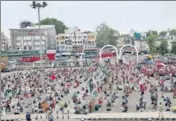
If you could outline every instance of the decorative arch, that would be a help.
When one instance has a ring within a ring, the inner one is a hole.
[[[130,44],[127,44],[125,45],[120,49],[120,53],[119,54],[120,58],[122,58],[122,51],[125,47],[129,46],[135,48],[136,54],[136,58],[138,63],[138,51],[136,47],[134,45]]]
[[[99,58],[100,58],[99,62],[101,63],[102,59],[102,57],[101,57],[103,49],[107,47],[112,47],[116,52],[116,57],[118,60],[118,51],[116,47],[112,45],[109,44],[104,46],[100,49],[99,54]]]

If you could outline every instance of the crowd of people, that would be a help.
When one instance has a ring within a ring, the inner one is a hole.
[[[129,62],[128,64],[118,63],[113,63],[107,60],[103,66],[98,63],[94,63],[89,67],[76,67],[56,68],[43,70],[31,70],[20,72],[14,72],[12,75],[4,76],[1,82],[1,93],[2,105],[1,110],[4,115],[6,114],[13,113],[15,114],[26,113],[26,120],[30,121],[30,113],[48,113],[48,120],[52,121],[53,117],[52,113],[55,111],[58,113],[71,113],[72,111],[77,114],[83,113],[85,114],[94,112],[99,111],[105,107],[106,111],[111,111],[112,107],[116,107],[116,101],[119,100],[121,101],[120,112],[128,112],[130,107],[129,104],[129,98],[133,93],[137,93],[139,98],[136,105],[136,111],[155,110],[159,110],[161,118],[162,116],[163,118],[162,111],[171,111],[172,103],[172,97],[167,96],[162,90],[164,83],[161,84],[157,77],[153,77],[147,76],[141,72],[141,69],[137,67],[137,63]],[[171,83],[173,91],[176,88],[176,79],[173,75],[169,75],[168,79]],[[150,92],[150,102],[146,102],[145,96]]]

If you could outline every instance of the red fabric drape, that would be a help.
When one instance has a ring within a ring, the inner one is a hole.
[[[47,55],[48,59],[53,61],[54,59],[55,61],[55,53],[47,53]]]

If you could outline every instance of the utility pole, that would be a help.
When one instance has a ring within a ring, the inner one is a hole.
[[[75,59],[76,57],[75,61],[76,59],[75,65],[77,65],[77,47],[76,42],[77,44],[76,37],[76,31],[74,27],[74,34],[75,46]]]
[[[40,8],[44,8],[48,5],[47,4],[46,2],[42,2],[42,4],[40,3],[36,3],[34,0],[31,6],[34,10],[35,9],[37,8],[38,12],[38,19],[39,29],[40,43],[40,54],[41,68],[41,75],[40,73],[42,84],[44,80],[43,77],[44,76],[43,73],[44,73],[43,66],[43,59],[42,55],[43,53],[42,38],[41,26],[40,21]]]
[[[74,34],[75,46],[75,54],[77,49],[76,42],[76,33],[74,29]]]

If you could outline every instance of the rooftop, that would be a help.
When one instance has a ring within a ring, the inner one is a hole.
[[[32,26],[24,28],[13,28],[9,30],[20,30],[33,29],[39,29],[39,25],[34,25],[36,26]],[[56,26],[54,25],[41,25],[41,29],[54,28]]]

